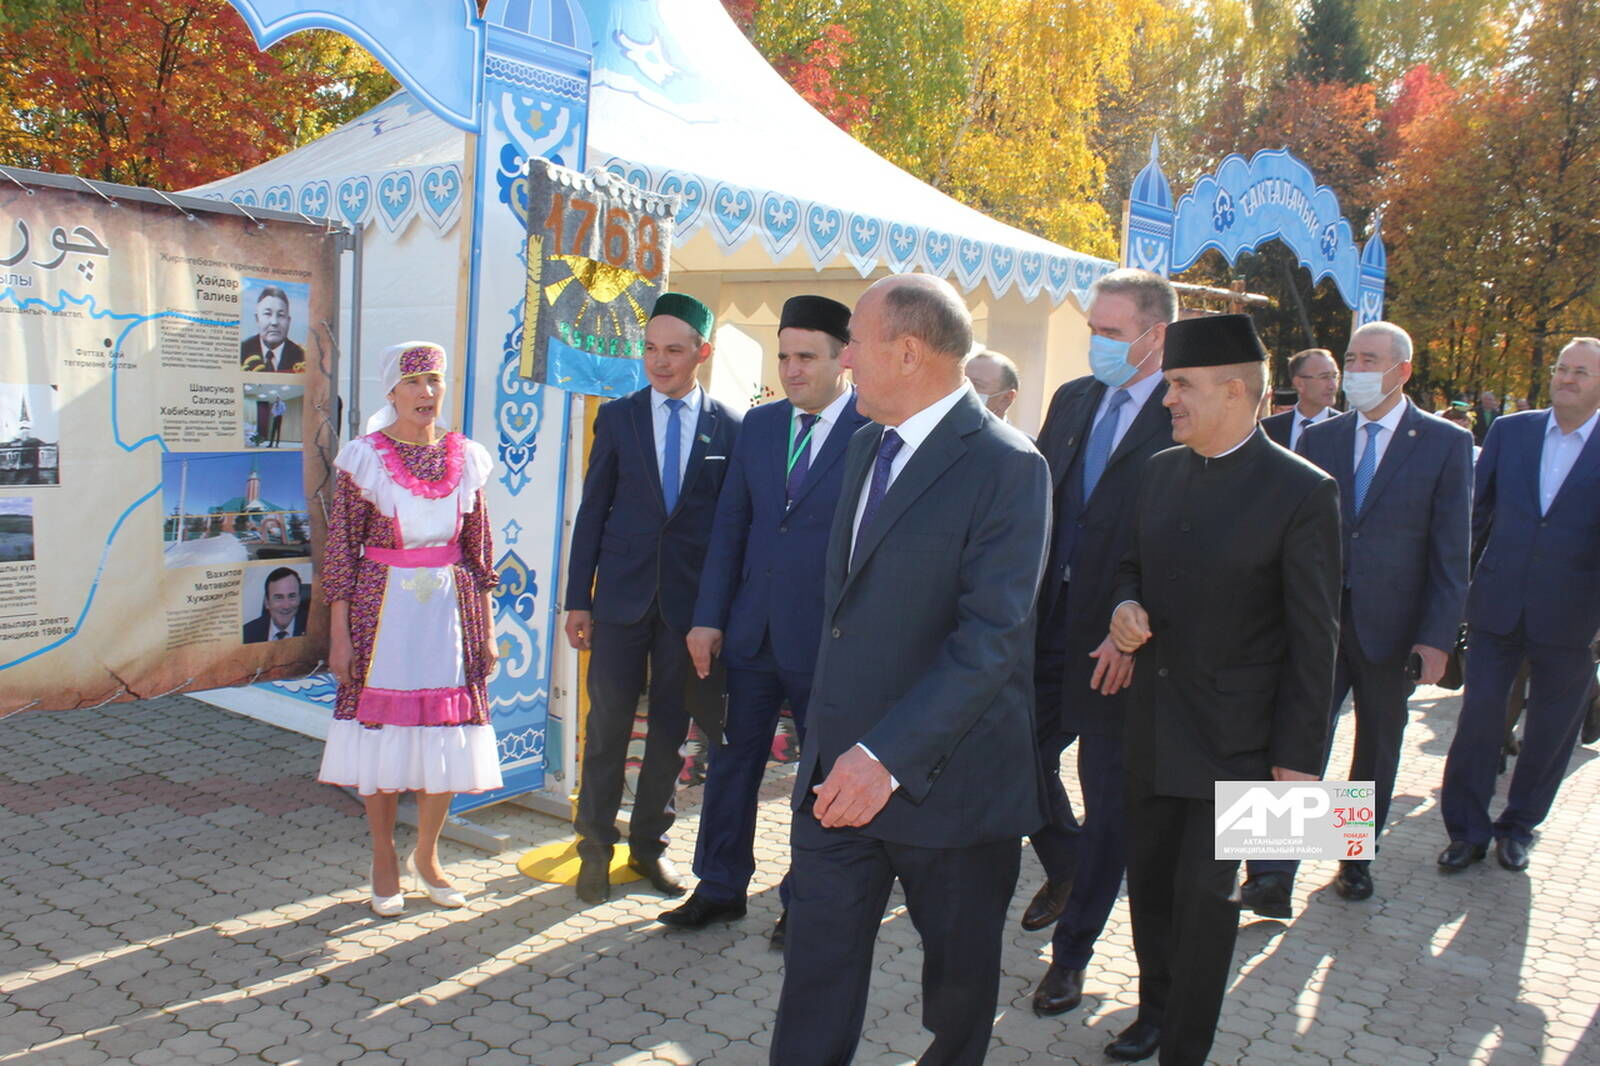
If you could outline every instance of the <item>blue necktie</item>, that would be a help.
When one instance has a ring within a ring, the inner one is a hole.
[[[1379,422],[1369,422],[1362,427],[1367,433],[1368,438],[1354,475],[1354,512],[1359,515],[1363,508],[1366,496],[1374,477],[1377,464],[1377,451],[1376,444],[1377,436],[1383,427]]]
[[[893,461],[904,442],[893,429],[887,429],[881,439],[872,475],[868,496],[857,533],[866,532],[888,489]]]
[[[665,400],[669,411],[665,435],[664,454],[661,473],[663,497],[665,508],[669,513],[674,509],[679,494],[681,481],[681,421],[680,414],[686,404],[682,399],[669,399]]]
[[[1117,389],[1112,393],[1107,410],[1093,428],[1086,446],[1082,471],[1082,497],[1086,506],[1092,496],[1109,460],[1117,426],[1120,419],[1120,408],[1132,398],[1125,389]]]
[[[799,427],[795,440],[799,448],[798,454],[794,455],[787,475],[786,490],[786,501],[792,503],[803,485],[808,471],[811,446],[809,436],[820,415],[802,413],[799,417]]]

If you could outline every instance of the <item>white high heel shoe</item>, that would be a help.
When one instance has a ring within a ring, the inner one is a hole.
[[[373,912],[379,916],[390,917],[398,915],[404,911],[404,896],[402,887],[402,892],[389,896],[379,896],[374,886],[370,890],[369,905]],[[373,882],[374,870],[369,868],[369,887]]]
[[[467,901],[463,893],[450,886],[441,887],[432,885],[421,874],[416,864],[415,851],[407,857],[406,865],[413,879],[413,887],[419,887],[425,890],[429,898],[435,905],[447,908],[459,908],[465,906]]]

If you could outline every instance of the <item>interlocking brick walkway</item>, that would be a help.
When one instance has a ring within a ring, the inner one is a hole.
[[[569,888],[531,883],[514,869],[515,851],[494,859],[447,845],[450,871],[472,897],[468,908],[450,913],[412,896],[402,918],[376,919],[364,906],[365,829],[358,803],[313,781],[320,744],[178,696],[93,711],[25,714],[0,721],[0,1064],[136,1063],[481,1064],[765,1063],[782,962],[766,945],[785,855],[787,780],[769,778],[760,819],[758,890],[745,921],[695,934],[670,933],[652,921],[664,904],[634,883],[603,908],[580,909]],[[1456,877],[1439,875],[1432,860],[1443,843],[1436,792],[1458,700],[1428,689],[1416,697],[1391,834],[1374,872],[1379,895],[1367,904],[1345,904],[1327,888],[1332,862],[1304,866],[1292,924],[1252,920],[1240,931],[1239,972],[1223,1016],[1214,1062],[1248,1064],[1600,1064],[1600,773],[1594,749],[1580,749],[1525,876],[1484,863]],[[1027,1008],[1046,940],[1011,927],[991,1063],[1103,1062],[1102,1045],[1134,1015],[1136,977],[1125,907],[1120,903],[1090,969],[1084,1005],[1062,1018],[1036,1019]],[[860,1063],[908,1063],[926,1045],[916,998],[921,949],[899,906],[884,917]],[[561,837],[561,825],[505,805],[473,816],[528,847]],[[695,820],[692,792],[670,854],[687,872]],[[1038,864],[1026,856],[1013,917],[1038,885]],[[1342,726],[1335,767],[1347,764],[1349,721]]]

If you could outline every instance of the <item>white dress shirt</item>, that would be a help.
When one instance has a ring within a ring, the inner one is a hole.
[[[293,636],[292,625],[288,627],[278,627],[275,622],[269,622],[269,627],[271,631],[269,635],[269,640],[275,640],[288,638]]]
[[[1299,439],[1305,428],[1310,428],[1305,424],[1308,422],[1313,425],[1337,416],[1339,412],[1331,406],[1323,408],[1321,412],[1313,416],[1305,416],[1297,405],[1292,411],[1293,417],[1291,424],[1289,443],[1289,450],[1296,450]]]
[[[952,392],[914,414],[895,427],[891,427],[901,439],[902,444],[891,464],[888,486],[892,485],[919,446],[924,443],[933,430],[967,391],[976,391],[964,379],[962,385]],[[871,487],[873,466],[869,466],[868,476],[864,479],[858,498],[853,525],[852,550],[859,531]],[[877,461],[874,455],[873,464]]]
[[[851,400],[855,391],[848,387],[844,392],[821,411],[816,422],[812,426],[807,455],[807,468],[816,461],[833,427],[838,423],[844,408]],[[806,413],[795,407],[791,415],[791,440],[797,440],[802,431],[799,418]]]
[[[680,489],[694,439],[704,393],[697,383],[682,399],[685,405],[679,413],[680,432],[679,468],[678,472]],[[654,441],[659,472],[664,474],[666,435],[670,411],[667,406],[668,396],[651,388],[651,406]]]
[[[1384,428],[1376,435],[1373,445],[1376,450],[1374,468],[1374,473],[1380,467],[1385,453],[1409,404],[1409,400],[1402,400],[1380,419],[1375,422]],[[1368,434],[1365,427],[1375,421],[1362,413],[1358,415],[1354,445],[1354,470],[1360,468],[1361,458],[1367,446]]]
[[[1600,416],[1600,411],[1590,417],[1586,422],[1570,433],[1563,433],[1555,416],[1555,412],[1550,410],[1542,446],[1540,465],[1540,490],[1541,514],[1547,513],[1582,451]]]

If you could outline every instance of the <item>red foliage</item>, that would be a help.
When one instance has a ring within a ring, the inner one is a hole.
[[[302,65],[286,64],[274,53],[260,53],[242,20],[226,0],[83,0],[56,15],[7,34],[0,47],[11,110],[0,122],[0,147],[7,158],[43,169],[168,189],[193,186],[257,164],[293,146],[296,120],[325,81]]]
[[[844,130],[850,131],[867,117],[870,104],[864,97],[842,91],[837,85],[838,76],[854,37],[841,23],[826,25],[817,38],[807,45],[801,58],[784,58],[775,62],[775,68],[796,91],[816,109]],[[737,0],[724,0],[729,4]]]
[[[1381,154],[1384,159],[1391,160],[1399,155],[1405,142],[1410,138],[1413,124],[1420,121],[1425,122],[1435,115],[1440,108],[1449,106],[1459,98],[1460,94],[1447,80],[1424,63],[1412,68],[1404,77],[1394,101],[1382,114],[1382,130]]]
[[[752,28],[760,0],[722,0],[724,6],[730,16],[740,29],[748,35]]]

